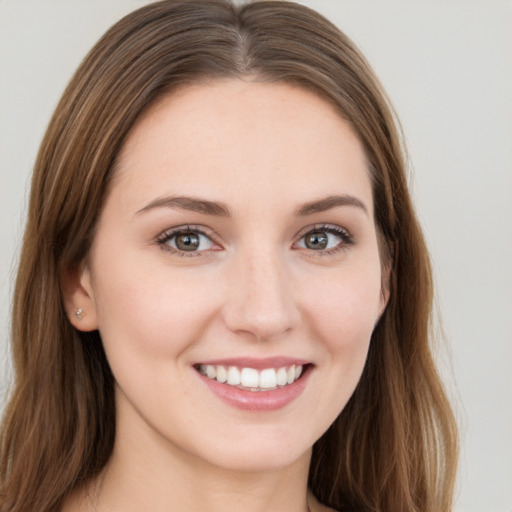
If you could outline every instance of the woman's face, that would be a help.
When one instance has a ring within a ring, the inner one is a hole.
[[[328,103],[309,92],[283,84],[265,84],[230,80],[184,88],[165,98],[144,115],[131,132],[118,159],[115,178],[100,218],[95,239],[75,298],[88,314],[77,327],[86,330],[98,328],[117,384],[118,441],[125,438],[142,447],[158,446],[185,459],[232,469],[262,470],[282,467],[308,455],[312,445],[333,422],[352,395],[363,369],[372,331],[385,306],[370,182],[361,145],[350,127]]]

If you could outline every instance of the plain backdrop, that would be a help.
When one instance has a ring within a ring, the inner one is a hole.
[[[411,155],[411,187],[432,253],[438,292],[438,302],[447,339],[438,356],[461,426],[462,450],[456,511],[463,512],[512,512],[512,119],[512,2],[503,0],[308,0],[303,2],[329,17],[361,47],[384,84],[401,118]],[[0,400],[4,400],[11,372],[8,353],[9,300],[24,220],[31,168],[49,117],[74,69],[98,37],[122,15],[148,2],[137,0],[0,0]]]

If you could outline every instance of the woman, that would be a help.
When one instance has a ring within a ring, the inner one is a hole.
[[[346,36],[315,12],[289,2],[255,2],[238,8],[223,0],[169,0],[149,5],[125,17],[100,40],[76,72],[54,114],[37,159],[13,308],[13,347],[16,381],[2,426],[0,510],[4,511],[179,510],[312,511],[450,511],[456,460],[456,429],[428,347],[432,292],[428,254],[408,195],[401,143],[387,99],[365,60]]]

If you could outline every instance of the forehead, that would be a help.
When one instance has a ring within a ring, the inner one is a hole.
[[[359,196],[371,210],[371,187],[362,145],[351,127],[330,103],[309,91],[283,83],[256,83],[233,79],[184,87],[162,98],[143,115],[130,133],[118,158],[114,188],[121,187],[128,198],[132,192],[150,199],[166,193],[206,194],[214,199],[230,199],[240,205],[263,198],[268,201],[301,202],[311,200],[312,195],[324,196],[336,193],[348,193]]]

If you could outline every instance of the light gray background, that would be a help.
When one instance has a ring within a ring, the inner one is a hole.
[[[404,126],[414,170],[411,186],[432,252],[438,288],[438,302],[450,347],[440,351],[440,361],[461,426],[463,442],[456,509],[460,512],[512,512],[512,200],[512,2],[503,0],[308,0],[303,2],[328,16],[360,45],[388,90]],[[0,0],[0,373],[0,398],[4,396],[9,377],[8,348],[9,297],[27,202],[29,175],[41,137],[63,88],[83,56],[102,33],[122,15],[148,2],[135,0]]]

